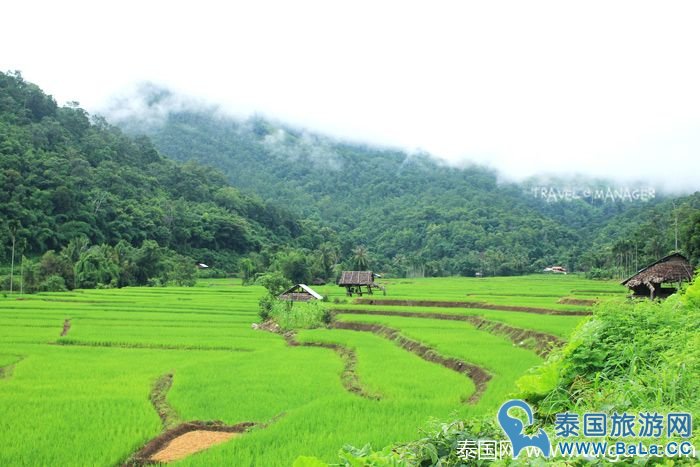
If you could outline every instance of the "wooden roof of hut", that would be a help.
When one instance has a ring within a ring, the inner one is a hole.
[[[343,271],[339,280],[338,283],[339,286],[351,286],[353,285],[358,286],[368,286],[374,284],[374,275],[372,271]]]
[[[678,253],[673,253],[647,266],[639,271],[634,275],[624,280],[621,284],[633,289],[641,287],[657,286],[664,283],[675,283],[692,280],[693,276],[693,270],[688,260],[682,255]]]
[[[321,300],[324,298],[310,287],[304,284],[296,284],[278,296],[279,300],[296,301],[309,301],[314,299]]]

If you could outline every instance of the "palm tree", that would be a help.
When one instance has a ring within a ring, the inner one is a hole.
[[[369,257],[368,252],[365,246],[361,245],[353,249],[353,267],[357,270],[367,270],[369,266]]]
[[[325,279],[328,279],[330,277],[333,267],[338,261],[338,254],[337,249],[334,245],[329,242],[325,242],[319,246],[319,258],[325,274]]]

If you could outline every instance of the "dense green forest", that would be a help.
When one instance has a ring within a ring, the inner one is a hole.
[[[340,268],[369,268],[399,276],[448,275],[506,275],[537,271],[557,263],[576,271],[587,271],[591,277],[621,277],[677,248],[697,264],[700,257],[700,194],[677,198],[659,196],[647,202],[584,200],[549,203],[528,194],[533,183],[564,184],[557,180],[535,180],[522,184],[502,182],[494,171],[475,166],[455,169],[428,156],[337,141],[255,117],[243,121],[224,116],[215,108],[193,105],[172,107],[173,94],[160,88],[144,87],[138,113],[116,108],[109,112],[122,130],[72,104],[62,106],[16,72],[0,75],[0,264],[26,267],[26,290],[190,282],[195,262],[204,262],[225,273],[240,272],[246,281],[273,269],[295,282],[334,279]],[[587,181],[602,186],[606,181]]]
[[[102,118],[89,115],[75,104],[61,107],[37,86],[24,80],[18,72],[0,74],[0,258],[0,264],[18,266],[27,268],[28,286],[43,289],[80,286],[145,284],[150,281],[168,281],[169,275],[178,268],[193,269],[196,262],[205,262],[233,272],[239,268],[239,258],[270,246],[291,244],[302,236],[303,226],[286,211],[266,204],[254,196],[245,195],[229,185],[222,173],[193,162],[181,164],[160,155],[148,138],[127,136]],[[22,265],[21,257],[27,257],[28,263]]]
[[[679,248],[697,264],[700,254],[700,195],[674,199],[660,194],[646,203],[588,199],[549,202],[530,195],[532,185],[566,186],[569,180],[531,180],[526,183],[502,183],[495,172],[475,165],[459,169],[441,163],[429,156],[342,142],[256,117],[241,121],[222,114],[217,108],[199,104],[184,104],[181,98],[160,87],[144,86],[136,97],[115,103],[111,112],[117,123],[130,134],[147,134],[162,153],[181,161],[194,161],[221,169],[234,185],[328,228],[332,235],[317,241],[333,243],[342,259],[355,258],[358,246],[363,246],[359,253],[372,268],[400,275],[473,275],[478,272],[488,275],[516,274],[538,270],[559,263],[575,271],[587,271],[594,277],[621,277],[675,249],[676,216]],[[594,188],[616,185],[608,180],[581,180]]]

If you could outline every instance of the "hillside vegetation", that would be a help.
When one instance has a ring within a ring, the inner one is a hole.
[[[138,247],[149,241],[157,243],[151,248],[164,248],[186,256],[193,267],[195,260],[214,263],[235,270],[240,256],[260,250],[263,245],[288,244],[300,235],[303,227],[285,211],[272,207],[231,187],[221,173],[193,162],[182,164],[163,157],[146,137],[129,137],[100,117],[92,117],[75,104],[62,107],[35,85],[24,80],[19,73],[0,73],[0,245],[0,264],[10,264],[13,243],[16,261],[22,256],[35,257],[51,250],[59,251],[78,238],[85,249],[92,245]],[[75,257],[71,264],[72,268],[79,258]]]
[[[153,86],[144,86],[138,96],[114,104],[111,115],[128,133],[149,135],[162,153],[181,161],[195,161],[221,169],[234,185],[326,227],[336,234],[323,238],[338,246],[341,259],[351,258],[356,247],[364,244],[370,267],[403,275],[505,275],[536,271],[553,264],[562,264],[571,270],[590,271],[597,276],[622,276],[674,249],[674,215],[679,215],[679,248],[696,262],[700,254],[700,195],[674,200],[660,194],[645,203],[584,199],[549,203],[531,195],[533,186],[567,187],[572,184],[604,188],[621,184],[600,180],[532,180],[522,184],[502,182],[496,172],[477,166],[457,168],[444,165],[428,155],[343,142],[256,117],[243,121],[224,115],[216,108],[183,101],[182,97]]]

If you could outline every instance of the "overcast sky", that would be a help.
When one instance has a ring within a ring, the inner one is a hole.
[[[93,114],[105,108],[108,100],[145,80],[163,84],[183,93],[209,100],[240,116],[256,113],[343,138],[424,151],[455,162],[474,161],[490,165],[515,178],[545,172],[616,176],[626,180],[645,178],[672,189],[700,190],[700,2],[588,1],[584,2],[346,1],[223,2],[219,1],[21,1],[3,3],[0,19],[0,70],[21,70],[25,78],[38,84],[61,104],[74,99]]]

